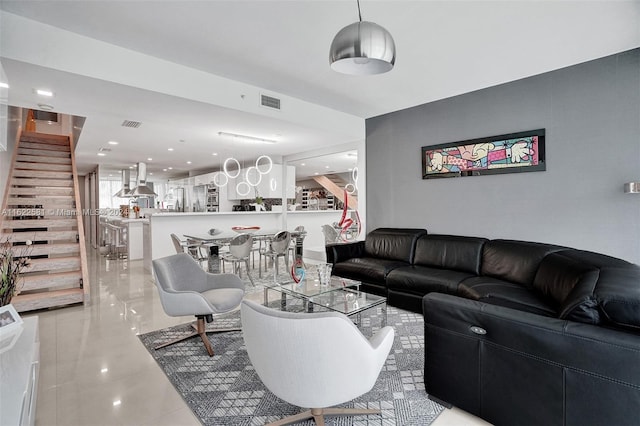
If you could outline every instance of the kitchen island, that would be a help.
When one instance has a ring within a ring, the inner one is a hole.
[[[149,218],[125,218],[118,216],[100,216],[101,235],[106,236],[105,224],[109,224],[125,228],[126,238],[126,251],[129,260],[136,260],[143,259],[144,252],[143,231],[143,224],[149,224]]]
[[[258,226],[264,229],[280,230],[285,229],[292,230],[298,226],[304,226],[307,233],[304,243],[304,256],[324,261],[324,237],[320,226],[340,220],[342,212],[335,210],[313,210],[309,211],[252,212],[210,212],[188,213],[152,213],[149,222],[144,224],[144,239],[146,243],[144,250],[144,268],[151,272],[151,260],[175,254],[175,250],[171,240],[171,233],[175,234],[181,239],[185,239],[184,235],[199,235],[206,234],[211,228],[229,232],[233,226]]]

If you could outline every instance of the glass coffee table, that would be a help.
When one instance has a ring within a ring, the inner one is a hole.
[[[318,308],[325,310],[340,312],[348,316],[355,316],[357,325],[361,320],[361,313],[369,309],[380,306],[382,310],[382,327],[386,326],[386,297],[366,293],[359,290],[360,282],[340,277],[332,276],[329,285],[320,285],[318,280],[307,279],[297,283],[290,283],[276,284],[265,287],[264,292],[264,305],[268,305],[270,291],[280,292],[280,310],[287,310],[287,298],[291,297],[302,302],[304,312],[313,312]]]

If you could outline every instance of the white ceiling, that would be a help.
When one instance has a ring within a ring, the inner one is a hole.
[[[2,25],[0,58],[10,84],[8,104],[34,108],[39,101],[51,104],[58,111],[87,117],[76,153],[79,166],[86,171],[98,163],[115,170],[144,160],[150,171],[165,178],[160,169],[172,166],[174,172],[214,168],[223,156],[233,155],[247,161],[263,153],[279,157],[364,139],[364,119],[386,113],[553,70],[640,46],[640,1],[442,1],[362,0],[362,18],[382,25],[393,35],[397,48],[396,67],[388,74],[360,77],[335,74],[328,65],[328,48],[337,30],[357,20],[356,1],[57,1],[1,0]],[[276,145],[237,144],[218,136],[220,130],[280,140]],[[248,103],[259,92],[283,98],[283,110],[275,113]],[[33,92],[34,87],[50,87],[55,93],[54,99],[40,100]],[[106,157],[97,157],[96,153],[109,139],[121,142]],[[144,122],[138,130],[120,127],[123,118]]]

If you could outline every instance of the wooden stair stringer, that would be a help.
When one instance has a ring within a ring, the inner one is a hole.
[[[312,176],[313,180],[315,181],[337,198],[340,201],[344,203],[345,201],[344,192],[344,188],[339,187],[337,184],[327,177],[321,175],[319,176]],[[347,194],[348,204],[352,209],[357,209],[357,200],[354,196]]]

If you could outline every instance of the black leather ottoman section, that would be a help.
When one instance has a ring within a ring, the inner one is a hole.
[[[554,245],[531,242],[508,240],[492,240],[484,243],[481,271],[481,275],[488,276],[515,283],[521,284],[531,288],[536,272],[541,261],[546,255],[566,248]]]
[[[472,277],[463,281],[460,286],[466,294],[460,294],[461,298],[470,293],[478,300],[488,304],[507,307],[525,312],[534,313],[540,315],[555,317],[557,316],[557,306],[554,306],[553,301],[545,298],[535,290],[527,288],[521,285],[508,282],[488,277]]]
[[[457,294],[458,284],[466,279],[474,276],[473,274],[451,270],[434,268],[423,266],[406,266],[392,270],[387,276],[386,280],[388,289],[410,293],[422,296],[433,291],[450,294]]]
[[[381,286],[385,286],[385,279],[388,273],[392,270],[399,267],[407,266],[407,263],[395,260],[382,259],[376,258],[362,257],[347,260],[333,265],[332,274],[342,277],[357,280],[363,282],[376,284]]]
[[[635,424],[640,410],[640,340],[632,338],[629,333],[603,327],[546,317],[448,295],[432,293],[423,298],[423,310],[425,321],[425,385],[428,393],[496,424],[557,424],[576,425]],[[484,330],[486,334],[478,334],[474,326]]]

